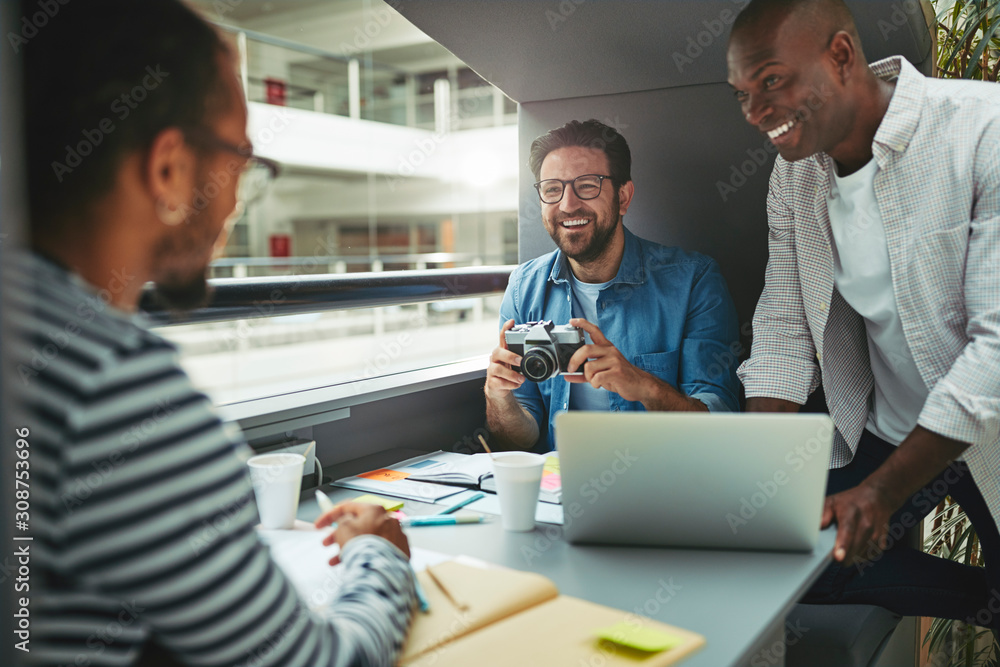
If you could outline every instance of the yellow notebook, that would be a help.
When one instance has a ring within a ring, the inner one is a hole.
[[[450,561],[430,567],[433,577],[425,571],[418,575],[431,606],[429,614],[416,613],[399,664],[408,667],[450,667],[532,665],[560,666],[601,665],[612,667],[620,665],[658,667],[675,664],[706,644],[701,635],[627,612],[561,595],[551,581],[537,574],[502,568],[481,568]],[[655,649],[642,651],[636,646]],[[617,638],[611,642],[601,636]]]

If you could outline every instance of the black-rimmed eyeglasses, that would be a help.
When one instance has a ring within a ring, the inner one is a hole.
[[[571,184],[576,197],[581,200],[589,200],[597,198],[601,193],[603,181],[611,176],[592,174],[585,174],[571,180],[545,179],[535,183],[534,186],[537,191],[542,202],[549,204],[559,203],[564,196],[565,186]]]
[[[257,201],[267,192],[270,185],[280,173],[281,169],[278,162],[253,154],[252,148],[247,143],[239,146],[226,142],[208,131],[193,130],[185,130],[185,136],[195,142],[243,156],[247,159],[246,163],[233,175],[239,178],[237,193],[237,200],[246,206]]]

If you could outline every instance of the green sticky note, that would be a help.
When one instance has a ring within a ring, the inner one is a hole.
[[[682,638],[651,628],[622,622],[615,625],[599,629],[594,631],[598,638],[624,646],[647,652],[660,652],[674,647],[682,642]]]
[[[353,502],[366,503],[380,505],[385,508],[386,511],[393,511],[401,509],[404,505],[403,501],[392,499],[388,499],[370,494],[366,494],[353,499]]]

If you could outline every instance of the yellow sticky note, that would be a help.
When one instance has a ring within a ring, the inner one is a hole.
[[[655,629],[623,622],[615,625],[595,630],[595,634],[602,639],[624,646],[647,652],[660,652],[673,647],[681,643],[682,639],[678,637]]]
[[[380,497],[370,494],[366,494],[353,499],[354,502],[366,503],[380,505],[385,508],[386,511],[395,511],[400,509],[404,506],[404,502],[400,500],[389,499]]]

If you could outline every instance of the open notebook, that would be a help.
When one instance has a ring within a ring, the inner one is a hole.
[[[553,583],[541,575],[502,568],[480,567],[457,561],[449,561],[430,566],[418,576],[431,604],[430,614],[416,614],[399,664],[407,667],[448,667],[532,665],[571,666],[599,664],[611,667],[618,665],[661,667],[675,664],[705,644],[704,638],[698,634],[630,613],[560,594]],[[642,646],[653,650],[641,650],[635,646]]]
[[[496,493],[490,456],[484,453],[468,455],[451,452],[436,451],[400,462],[389,467],[334,481],[335,485],[366,491],[433,502],[448,495],[445,485],[469,486]],[[554,452],[547,454],[539,496],[540,502],[559,503],[561,499],[561,480],[558,455]],[[436,489],[427,487],[424,481],[439,485]]]

